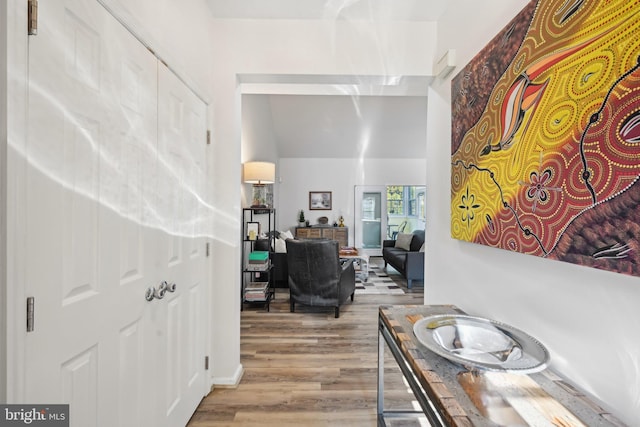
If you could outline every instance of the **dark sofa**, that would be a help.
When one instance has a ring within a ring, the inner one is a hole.
[[[385,269],[389,264],[406,278],[408,288],[412,288],[412,282],[415,280],[424,282],[424,252],[419,251],[425,241],[425,234],[424,230],[415,230],[410,244],[409,251],[396,247],[396,240],[383,240],[383,256]]]

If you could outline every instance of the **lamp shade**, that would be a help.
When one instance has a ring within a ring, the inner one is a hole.
[[[244,179],[244,183],[261,184],[273,184],[275,181],[275,164],[268,162],[246,162],[243,167]]]

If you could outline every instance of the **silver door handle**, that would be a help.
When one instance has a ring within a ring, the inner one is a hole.
[[[154,299],[161,299],[165,297],[166,292],[175,292],[177,287],[175,283],[170,284],[166,281],[163,281],[157,288],[151,287],[147,288],[145,292],[145,299],[150,302]]]
[[[158,287],[156,291],[155,292],[155,297],[156,299],[160,299],[164,298],[166,292],[168,287],[168,285],[166,281],[163,281]]]
[[[160,291],[166,292],[170,292],[172,293],[176,291],[177,285],[174,283],[169,284],[167,281],[164,281],[160,284],[159,289]]]

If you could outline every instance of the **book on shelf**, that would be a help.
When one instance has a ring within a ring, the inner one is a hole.
[[[249,294],[245,295],[245,301],[264,301],[266,300],[268,296],[266,293],[261,293],[263,294]]]
[[[269,282],[264,281],[266,282],[249,282],[245,287],[245,291],[254,290],[266,290],[269,286]]]
[[[269,282],[249,282],[245,287],[244,296],[245,300],[250,301],[261,301],[266,299],[269,295]]]
[[[251,271],[261,271],[263,272],[268,270],[270,266],[270,262],[267,260],[267,261],[259,263],[249,261],[246,266],[246,270]]]
[[[248,258],[250,263],[253,262],[264,262],[268,260],[269,258],[269,252],[267,251],[253,251],[249,253],[249,257]]]

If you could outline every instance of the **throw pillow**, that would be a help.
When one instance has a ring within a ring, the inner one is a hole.
[[[289,239],[293,239],[294,237],[290,230],[288,230],[281,233],[280,237],[285,240]]]
[[[407,233],[399,233],[396,240],[395,245],[396,248],[405,249],[403,250],[409,251],[410,249],[410,245],[413,238],[413,234]]]
[[[284,239],[282,238],[277,238],[275,241],[275,252],[278,253],[286,253],[286,244]]]
[[[423,243],[420,248],[419,251],[420,252],[425,252],[425,243]]]

